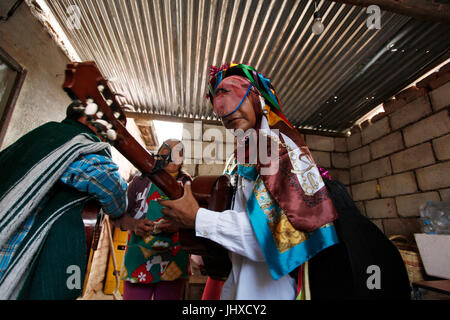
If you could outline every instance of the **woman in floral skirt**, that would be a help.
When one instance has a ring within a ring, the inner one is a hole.
[[[128,191],[128,202],[127,217],[121,226],[121,230],[129,230],[128,242],[121,273],[124,284],[124,300],[178,300],[182,297],[185,280],[188,275],[189,261],[189,255],[181,248],[178,232],[160,232],[157,226],[163,226],[161,207],[156,200],[167,198],[159,188],[143,175],[137,175],[130,184]],[[192,180],[188,174],[181,170],[183,162],[183,147],[180,141],[172,139],[164,141],[157,154],[164,156],[168,163],[164,170],[170,174],[183,186],[187,182]]]

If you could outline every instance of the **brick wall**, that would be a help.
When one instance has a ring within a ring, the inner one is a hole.
[[[420,206],[429,201],[442,201],[450,199],[450,120],[449,116],[450,96],[450,65],[446,65],[438,72],[421,81],[415,86],[401,92],[384,104],[385,112],[376,116],[359,127],[353,128],[351,136],[346,139],[348,149],[351,192],[354,200],[363,213],[377,225],[386,235],[401,234],[409,236],[416,232],[422,232],[418,219]]]

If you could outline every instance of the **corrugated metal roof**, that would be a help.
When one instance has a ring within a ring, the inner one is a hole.
[[[325,27],[324,32],[318,36],[311,33],[314,8],[313,1],[227,0],[113,0],[65,0],[53,1],[45,0],[82,60],[95,60],[105,75],[114,81],[113,88],[124,94],[127,103],[133,105],[137,113],[192,118],[213,119],[209,102],[205,99],[209,66],[232,61],[249,63],[270,78],[280,97],[287,118],[297,127],[333,131],[341,131],[350,127],[358,119],[411,82],[450,49],[450,29],[448,25],[420,21],[387,12],[382,12],[380,30],[370,30],[365,23],[369,16],[364,8],[327,1],[317,1]],[[81,28],[70,28],[75,13],[68,8],[75,5],[79,8]]]

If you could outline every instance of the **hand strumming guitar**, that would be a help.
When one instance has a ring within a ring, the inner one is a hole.
[[[165,215],[166,225],[161,225],[157,227],[161,230],[166,231],[166,228],[171,227],[178,226],[179,228],[190,229],[195,228],[195,223],[197,212],[200,207],[197,201],[194,197],[192,193],[191,187],[191,183],[187,182],[184,187],[184,193],[182,197],[176,200],[158,200],[158,203],[163,206],[161,212]]]

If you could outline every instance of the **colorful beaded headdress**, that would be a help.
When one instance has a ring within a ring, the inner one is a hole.
[[[281,120],[291,127],[292,126],[283,114],[280,101],[272,85],[270,80],[251,66],[243,64],[232,63],[230,64],[226,64],[220,67],[215,66],[211,66],[209,71],[210,71],[209,93],[207,96],[213,105],[213,95],[215,90],[222,80],[230,76],[236,75],[248,79],[259,92],[266,102],[266,107],[269,124],[273,124]]]

